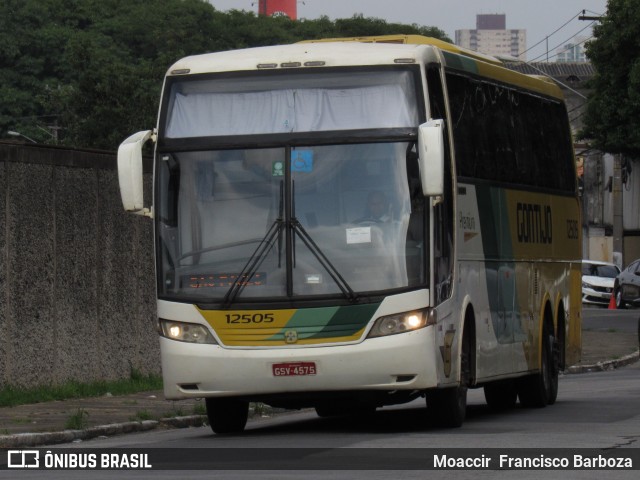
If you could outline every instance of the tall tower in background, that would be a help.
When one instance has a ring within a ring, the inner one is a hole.
[[[285,15],[293,20],[297,20],[297,0],[259,0],[259,15],[273,16]]]
[[[456,45],[479,52],[491,55],[504,55],[521,58],[519,60],[526,60],[524,52],[526,51],[526,30],[522,29],[506,29],[506,15],[502,14],[480,14],[476,16],[476,30],[456,30],[455,34],[456,40]]]

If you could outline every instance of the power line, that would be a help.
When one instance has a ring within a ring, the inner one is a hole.
[[[571,36],[554,47],[550,49],[552,50],[552,51],[562,46],[567,42],[578,35],[578,34],[591,27],[595,24],[595,21],[594,21]],[[537,57],[529,61],[533,62],[543,57],[548,57],[549,50],[544,54],[540,55]]]
[[[555,57],[557,57],[561,54],[567,52],[571,47],[568,45],[566,45],[566,48],[549,56],[547,51],[547,54],[541,55],[535,59],[531,60],[531,62],[533,62],[539,58],[546,55],[546,59],[551,59]],[[594,38],[594,36],[592,35],[577,43],[573,44],[573,46],[577,46],[585,43],[590,40]]]
[[[570,114],[577,110],[581,109],[583,106],[587,104],[587,102],[584,102],[579,105],[576,106],[570,110],[567,111],[567,114]]]
[[[569,24],[575,19],[582,20],[592,20],[593,22],[588,26],[578,32],[579,33],[587,28],[591,27],[597,21],[601,21],[604,16],[604,14],[585,9],[583,9],[551,33],[552,34],[547,35],[537,43],[533,45],[523,52],[519,53],[516,57],[520,57],[544,42],[548,42],[549,39]],[[533,60],[529,61],[534,61],[548,54],[550,50],[552,50],[557,47],[550,49],[547,47],[545,54],[540,55]],[[594,15],[592,16],[586,16],[587,12]]]
[[[547,40],[552,36],[558,32],[570,23],[575,19],[580,16],[580,14],[584,12],[584,10],[581,10],[553,32],[523,52],[518,54],[517,57],[518,57],[525,54],[531,50]]]
[[[572,124],[573,124],[577,121],[586,114],[584,113],[586,112],[581,112],[580,114],[575,117],[569,119],[569,123]]]

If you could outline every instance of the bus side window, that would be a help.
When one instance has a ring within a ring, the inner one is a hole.
[[[428,274],[428,265],[424,263],[428,261],[428,251],[425,253],[424,242],[425,238],[429,238],[425,228],[429,223],[425,215],[428,215],[428,209],[425,209],[425,196],[423,195],[418,163],[417,145],[414,143],[407,148],[406,157],[406,164],[407,178],[411,208],[406,238],[406,263],[409,285],[417,285],[429,280]]]
[[[451,154],[447,133],[445,143],[445,191],[441,201],[434,209],[435,220],[434,243],[434,286],[436,294],[436,303],[440,303],[450,296],[453,272],[452,254],[453,250],[453,200]],[[430,65],[427,69],[427,80],[429,99],[429,111],[430,118],[440,118],[445,120],[445,131],[448,131],[445,99],[440,67],[436,65]]]

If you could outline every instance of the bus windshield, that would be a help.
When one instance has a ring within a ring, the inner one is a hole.
[[[379,128],[415,128],[419,121],[414,78],[415,72],[409,69],[399,68],[372,68],[365,70],[343,70],[330,73],[298,72],[267,72],[263,75],[239,74],[231,76],[197,76],[193,78],[173,78],[168,91],[163,137],[168,139],[307,132],[338,131]]]
[[[423,200],[416,169],[412,167],[411,144],[407,142],[375,143],[181,152],[162,155],[158,170],[159,208],[156,213],[158,233],[158,266],[160,295],[165,298],[217,302],[230,298],[245,302],[253,299],[290,300],[294,297],[326,295],[339,296],[420,286],[425,284],[425,236]],[[230,294],[233,287],[240,291]]]

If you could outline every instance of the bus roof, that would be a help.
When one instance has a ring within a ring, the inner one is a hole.
[[[306,40],[299,43],[344,42],[372,43],[385,44],[399,44],[428,45],[436,47],[445,53],[447,67],[465,71],[529,89],[558,98],[564,98],[560,89],[552,78],[539,75],[530,75],[522,74],[506,68],[501,60],[495,57],[460,47],[451,43],[431,37],[419,35],[411,35],[398,34],[392,35],[353,37],[319,39],[315,40]]]
[[[482,61],[502,66],[502,62],[498,58],[460,47],[455,45],[432,37],[428,37],[420,35],[406,35],[398,34],[396,35],[368,36],[360,37],[331,38],[314,40],[306,40],[299,43],[337,42],[383,43],[388,44],[406,44],[429,45],[437,47],[443,50],[462,55]]]
[[[522,74],[506,68],[501,61],[496,58],[461,48],[438,39],[416,35],[389,35],[374,37],[358,37],[316,40],[300,42],[295,44],[252,48],[219,52],[186,57],[176,62],[168,71],[168,76],[236,71],[273,70],[326,67],[385,65],[403,63],[423,63],[442,62],[448,68],[469,73],[479,77],[484,77],[557,98],[562,99],[563,95],[557,84],[550,79]],[[438,49],[443,55],[437,54]]]
[[[373,65],[381,65],[394,64],[394,59],[405,58],[416,60],[421,56],[415,50],[423,50],[428,47],[417,45],[381,45],[375,46],[354,42],[341,42],[340,44],[330,43],[304,44],[300,43],[285,45],[259,47],[219,52],[185,57],[174,64],[169,70],[169,75],[191,73],[189,74],[234,71],[263,70],[292,68]]]

